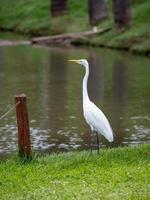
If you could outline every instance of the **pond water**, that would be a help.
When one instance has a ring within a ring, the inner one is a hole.
[[[28,98],[28,108],[30,120],[30,126],[32,146],[35,151],[43,152],[62,151],[89,149],[91,138],[90,129],[84,120],[82,110],[82,79],[84,75],[84,69],[79,65],[69,63],[67,59],[77,59],[84,58],[88,60],[90,64],[90,75],[88,85],[89,96],[94,103],[101,108],[108,118],[115,134],[115,139],[113,143],[109,143],[102,137],[100,137],[101,145],[114,147],[128,145],[134,145],[150,142],[150,81],[149,77],[150,73],[150,59],[146,57],[136,56],[123,52],[101,49],[86,48],[82,49],[74,48],[50,48],[38,46],[23,46],[18,46],[0,47],[0,116],[6,112],[14,103],[14,95],[21,93],[25,93]],[[15,110],[2,120],[0,120],[0,155],[10,153],[17,149],[17,127]]]

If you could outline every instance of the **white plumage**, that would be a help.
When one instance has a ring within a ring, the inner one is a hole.
[[[97,135],[97,141],[98,153],[99,151],[99,143],[98,134],[102,134],[109,142],[113,142],[113,132],[109,123],[108,120],[104,114],[94,103],[90,101],[88,94],[87,88],[87,84],[89,73],[89,66],[88,62],[84,59],[80,59],[82,60],[68,60],[82,65],[85,67],[85,75],[83,79],[82,89],[83,95],[83,111],[86,122],[88,123],[91,128],[93,134],[95,132]]]
[[[103,113],[93,102],[89,101],[88,104],[84,105],[83,106],[84,116],[86,121],[89,125],[91,128],[91,130],[103,135],[109,142],[112,142],[113,140],[113,135],[111,127],[106,117]]]

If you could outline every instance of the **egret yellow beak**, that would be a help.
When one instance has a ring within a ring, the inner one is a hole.
[[[74,62],[79,64],[79,60],[67,60],[70,62]]]

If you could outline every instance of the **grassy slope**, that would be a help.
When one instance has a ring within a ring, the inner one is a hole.
[[[68,15],[55,18],[51,18],[49,9],[50,7],[50,0],[43,0],[45,1],[37,0],[20,0],[22,1],[14,0],[0,0],[0,27],[6,29],[36,35],[55,34],[67,32],[75,32],[89,30],[90,28],[88,17],[87,12],[88,14],[87,1],[83,0],[82,5],[80,1],[69,0],[69,6],[70,10]],[[102,35],[89,40],[90,41],[82,41],[82,43],[86,43],[93,45],[99,45],[111,47],[116,48],[128,48],[133,51],[146,53],[150,51],[150,31],[149,27],[150,21],[150,0],[133,0],[133,10],[133,23],[131,28],[127,30],[123,33],[118,35],[114,28],[109,32]],[[108,0],[109,14],[110,17],[99,25],[99,27],[108,27],[106,26],[114,27],[111,9],[111,0]]]
[[[69,0],[69,5],[70,11],[68,15],[54,18],[51,18],[50,13],[50,0],[40,1],[42,0],[22,0],[20,1],[16,0],[10,1],[12,0],[0,0],[0,27],[6,29],[10,30],[14,30],[20,32],[32,34],[34,35],[55,34],[66,32],[72,32],[82,30],[87,30],[87,28],[89,28],[88,20],[88,16],[84,14],[87,13],[87,5],[86,0],[83,0],[83,3],[81,7],[81,3],[73,0]]]
[[[124,31],[123,33],[119,34],[116,33],[115,29],[113,29],[109,32],[104,34],[101,38],[97,37],[96,37],[91,41],[90,42],[94,45],[95,43],[99,43],[97,44],[102,45],[114,48],[124,48],[132,50],[130,51],[140,52],[138,53],[150,52],[150,30],[149,26],[150,22],[150,1],[146,1],[140,1],[139,4],[134,4],[134,5],[132,9],[133,17],[132,27]],[[109,21],[104,22],[110,24],[110,26],[113,26],[113,22]]]
[[[60,154],[48,155],[44,157],[36,158],[31,162],[27,164],[23,164],[15,157],[0,162],[0,199],[49,199],[63,199],[67,200],[74,199],[104,199],[133,199],[137,200],[140,199],[145,200],[150,199],[150,145],[143,145],[138,147],[130,147],[114,149],[108,149],[102,150],[99,156],[95,153],[91,155],[87,152],[79,152]]]

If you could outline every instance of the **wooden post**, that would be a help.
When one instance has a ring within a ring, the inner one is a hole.
[[[15,103],[19,103],[16,107],[17,122],[18,126],[18,141],[19,155],[20,157],[24,157],[29,158],[31,155],[31,146],[30,137],[29,122],[27,108],[27,104],[26,106],[27,99],[25,94],[20,94],[22,95],[16,95],[15,98]]]

